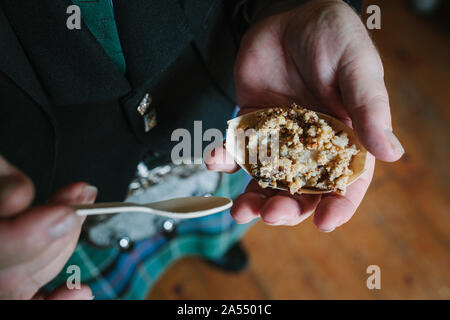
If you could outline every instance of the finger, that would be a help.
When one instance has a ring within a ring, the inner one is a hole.
[[[213,149],[210,154],[206,156],[205,161],[206,166],[208,170],[214,171],[218,171],[228,173],[233,173],[240,169],[232,156],[228,153],[224,146],[220,146]]]
[[[81,226],[78,230],[67,235],[63,238],[53,242],[45,251],[40,254],[38,258],[32,261],[32,265],[28,266],[27,270],[33,270],[35,281],[41,280],[44,285],[47,279],[51,279],[56,276],[72,254],[76,247],[81,230]],[[97,190],[96,188],[85,183],[76,183],[60,189],[52,198],[50,202],[70,205],[71,204],[84,204],[93,203],[97,194]]]
[[[64,284],[57,289],[48,296],[47,296],[46,300],[93,300],[94,297],[91,289],[86,285],[81,285],[80,289],[68,289],[66,285]]]
[[[223,145],[215,148],[211,151],[211,153],[206,156],[205,161],[206,166],[208,170],[214,171],[218,171],[228,173],[234,173],[240,169],[239,165],[236,163],[233,157],[226,149]],[[261,109],[261,107],[241,107],[237,115],[241,115]]]
[[[372,44],[354,48],[348,48],[346,56],[347,60],[343,61],[338,73],[338,78],[344,106],[346,107],[352,119],[353,126],[359,138],[366,148],[370,152],[377,158],[384,161],[396,161],[403,155],[404,150],[401,144],[392,131],[391,119],[388,94],[383,79],[383,69],[381,60]]]
[[[15,277],[18,283],[15,286],[14,293],[19,296],[26,298],[34,295],[33,299],[46,298],[35,294],[36,292],[59,274],[72,254],[77,244],[81,228],[78,231],[70,234],[52,243],[42,252],[37,256],[22,264],[13,266],[11,269],[15,269]],[[28,279],[32,281],[19,280],[21,279]],[[17,271],[21,269],[21,273]]]
[[[254,192],[247,192],[242,194],[235,200],[230,212],[231,215],[237,223],[241,224],[248,223],[258,217],[261,209],[267,199],[265,195],[260,193]]]
[[[373,175],[375,160],[373,156],[368,156],[366,170],[361,177],[358,178],[354,183],[347,187],[346,193],[345,195],[331,194],[324,194],[316,210],[314,217],[314,222],[320,231],[325,232],[330,232],[347,222],[352,217],[363,198],[367,190]]]
[[[262,188],[255,180],[251,180],[247,186],[243,194],[238,197],[234,202],[233,206],[230,211],[231,214],[235,220],[239,223],[247,223],[253,220],[259,216],[259,211],[262,206],[267,198],[271,196],[277,192],[276,190],[269,188]]]
[[[1,264],[2,266],[20,263],[38,255],[44,250],[54,241],[64,237],[66,235],[77,231],[81,226],[84,219],[76,215],[73,209],[67,206],[55,205],[47,205],[33,208],[27,211],[18,218],[0,222],[0,245],[2,252],[2,259]]]
[[[89,204],[94,202],[98,192],[97,188],[86,183],[82,182],[78,182],[67,186],[59,190],[50,198],[49,203],[56,204],[72,205],[83,204]]]
[[[286,225],[291,226],[299,224],[308,218],[314,211],[320,200],[320,195],[291,195],[287,192],[281,192],[277,195],[273,196],[266,201],[260,212],[262,220],[266,223],[272,225]]]
[[[0,260],[0,268],[2,271],[0,274],[1,292],[0,296],[7,297],[11,299],[44,299],[42,292],[37,293],[43,286],[56,277],[72,254],[77,242],[80,229],[79,231],[68,235],[60,239],[49,244],[44,250],[35,257],[30,257],[17,263],[7,258],[2,249],[2,260]],[[17,256],[23,253],[19,252]]]
[[[25,212],[18,218],[0,223],[0,237],[6,237],[9,245],[2,248],[2,256],[1,267],[5,269],[12,265],[16,279],[32,279],[32,281],[20,281],[20,289],[17,288],[13,291],[24,297],[33,295],[36,291],[47,283],[59,273],[75,249],[81,230],[81,225],[85,218],[79,218],[72,212],[67,212],[65,217],[56,218],[57,215],[61,215],[61,211],[73,210],[67,207],[54,204],[31,209]],[[76,183],[62,189],[55,194],[51,202],[56,203],[75,204],[90,203],[94,201],[96,193],[91,186],[85,183]],[[56,220],[55,224],[48,221],[52,219]],[[35,299],[41,298],[38,294]],[[38,219],[37,223],[32,219]]]
[[[5,217],[13,215],[23,210],[29,206],[34,196],[34,188],[29,178],[13,166],[6,161],[6,159],[0,156],[0,217]]]
[[[302,222],[307,219],[310,215],[314,213],[321,199],[321,194],[296,194],[292,195],[287,191],[281,191],[280,194],[291,197],[297,201],[302,211],[299,217],[293,217],[293,219],[288,219],[286,225],[292,226],[296,225]]]
[[[61,251],[63,244],[56,241],[67,236],[78,234],[85,217],[81,217],[77,216],[72,208],[62,204],[68,204],[75,203],[80,204],[93,202],[96,192],[89,185],[82,183],[78,183],[69,186],[58,191],[52,199],[52,203],[47,205],[35,207],[25,212],[20,216],[13,219],[5,220],[0,223],[0,242],[8,245],[1,245],[3,254],[5,258],[2,262],[2,266],[16,264],[28,260],[32,257],[36,257],[43,253],[47,248],[56,243],[54,251],[55,256]]]
[[[50,280],[55,278],[60,273],[67,262],[72,255],[77,245],[80,233],[81,233],[81,227],[75,232],[71,233],[62,238],[52,243],[42,252],[36,257],[22,264],[23,268],[26,272],[23,278],[32,278],[36,288],[40,288],[47,284]]]
[[[77,244],[81,230],[81,226],[76,231],[72,232],[61,238],[51,243],[37,256],[24,263],[24,269],[26,272],[25,278],[31,278],[34,280],[32,284],[36,289],[43,287],[51,279],[57,276],[73,253]],[[93,202],[96,195],[96,188],[84,183],[76,183],[60,189],[51,199],[51,203],[70,204],[84,204]],[[28,292],[32,292],[32,288],[24,288]]]

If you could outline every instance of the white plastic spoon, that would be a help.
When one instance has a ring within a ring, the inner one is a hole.
[[[73,207],[78,215],[88,215],[109,214],[123,212],[142,212],[171,218],[182,219],[202,217],[226,210],[232,206],[232,199],[212,196],[210,197],[192,197],[176,198],[164,201],[156,202],[148,204],[126,203],[118,202],[98,203],[87,205],[83,205],[73,206]]]

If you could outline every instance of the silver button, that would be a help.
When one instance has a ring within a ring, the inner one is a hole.
[[[150,108],[150,107],[152,100],[151,96],[147,93],[141,101],[138,107],[137,108],[137,112],[143,117],[144,123],[144,128],[145,132],[149,132],[151,129],[155,127],[157,123],[156,118],[156,112],[155,110]]]
[[[151,96],[147,93],[141,101],[137,109],[138,113],[142,116],[144,116],[147,112],[149,108],[152,101]]]
[[[164,231],[169,233],[173,231],[175,228],[175,224],[173,220],[172,219],[168,219],[164,221],[163,222],[162,227]]]
[[[145,132],[149,132],[151,129],[155,127],[157,123],[156,118],[156,113],[154,109],[153,109],[143,116],[144,118],[144,124]]]
[[[132,242],[130,238],[126,236],[121,238],[120,238],[118,243],[120,248],[123,250],[126,250],[130,248],[132,244]]]

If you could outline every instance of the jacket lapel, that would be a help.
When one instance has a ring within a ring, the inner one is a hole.
[[[136,0],[130,1],[114,0],[114,7],[118,29],[127,65],[127,78],[135,88],[143,86],[149,88],[157,82],[158,78],[181,53],[184,48],[189,44],[192,39],[192,35],[189,30],[186,18],[182,9],[177,0]]]
[[[69,0],[50,0],[30,1],[2,0],[1,4],[5,13],[14,32],[24,48],[25,53],[49,96],[56,105],[74,105],[116,99],[127,94],[130,90],[129,82],[104,51],[87,27],[83,23],[81,30],[69,30],[66,26],[66,21],[69,16],[66,12],[68,6],[73,3]],[[10,75],[20,68],[19,61],[11,61],[11,63],[3,63],[3,69]],[[30,77],[30,70],[24,70],[21,78]],[[26,90],[31,93],[37,94],[29,83]],[[5,55],[13,56],[8,49]],[[27,80],[17,79],[22,82]]]
[[[46,94],[55,105],[74,105],[124,97],[134,88],[135,94],[140,95],[146,90],[151,90],[160,77],[193,39],[183,10],[177,0],[153,0],[113,1],[119,33],[127,65],[127,72],[124,76],[107,55],[83,22],[81,30],[70,30],[66,27],[67,7],[73,3],[69,0],[48,0],[32,1],[0,0],[0,48],[4,58],[0,62],[0,71],[4,72],[34,98],[40,104],[50,109]]]
[[[41,106],[48,115],[51,116],[50,108],[50,104],[32,67],[20,44],[15,36],[13,31],[2,10],[0,8],[0,50],[1,54],[0,65],[0,72],[4,73]],[[51,119],[53,121],[52,116]]]

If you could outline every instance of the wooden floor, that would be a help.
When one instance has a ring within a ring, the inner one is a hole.
[[[426,19],[415,16],[409,11],[405,1],[370,1],[381,5],[382,29],[372,33],[384,61],[387,85],[389,89],[395,130],[406,150],[404,157],[395,164],[378,163],[374,180],[365,199],[355,216],[349,223],[329,234],[318,233],[311,219],[296,227],[271,227],[259,222],[244,237],[243,242],[249,253],[251,261],[248,271],[238,275],[229,275],[214,270],[197,259],[192,258],[179,261],[163,275],[150,294],[148,299],[399,299],[450,299],[450,185],[449,162],[450,128],[450,30],[443,27],[437,19]],[[381,267],[381,290],[368,290],[366,286],[366,268],[373,264]]]

